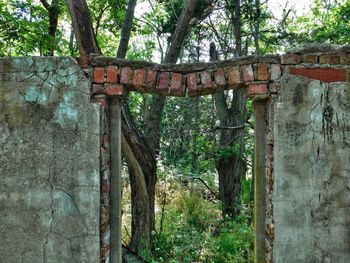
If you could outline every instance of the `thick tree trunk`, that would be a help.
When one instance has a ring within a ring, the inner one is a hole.
[[[150,191],[155,188],[151,186],[155,185],[151,178],[155,178],[156,170],[156,159],[153,151],[151,151],[146,140],[142,136],[134,123],[134,122],[126,103],[123,108],[122,121],[122,132],[123,136],[122,141],[122,149],[126,158],[128,166],[131,187],[132,215],[132,235],[131,246],[135,251],[148,250],[150,247],[150,242],[152,227],[154,224],[154,192]]]
[[[234,217],[239,213],[241,201],[241,184],[242,178],[245,173],[245,167],[243,159],[244,147],[244,128],[240,129],[222,129],[220,136],[220,146],[224,150],[229,147],[232,147],[236,151],[232,151],[230,156],[225,155],[219,157],[216,163],[216,167],[219,175],[219,185],[220,199],[222,203],[222,213],[223,217],[227,216]],[[246,120],[246,110],[245,112],[246,99],[244,98],[245,90],[244,88],[236,88],[232,93],[233,100],[230,108],[227,107],[226,99],[223,95],[223,93],[215,95],[214,96],[215,103],[220,121],[220,126],[225,127],[244,127]]]
[[[93,29],[91,19],[86,1],[87,0],[66,0],[71,16],[73,26],[79,51],[82,58],[87,60],[91,52],[92,53],[101,53],[100,49],[96,40]]]
[[[244,88],[238,87],[231,92],[233,92],[232,96],[231,107],[228,106],[227,99],[224,92],[213,95],[216,109],[220,124],[221,127],[243,127],[240,129],[221,129],[220,134],[220,146],[223,151],[228,151],[227,147],[236,150],[232,151],[230,156],[224,155],[219,155],[216,164],[217,171],[219,175],[219,185],[220,199],[222,203],[222,213],[223,217],[227,216],[234,217],[239,213],[241,201],[241,184],[242,178],[245,173],[245,167],[243,159],[244,147],[244,125],[246,121],[246,102]],[[216,48],[214,43],[210,43],[210,58],[212,62],[218,59]]]
[[[145,130],[143,136],[137,128],[130,113],[127,105],[124,105],[124,110],[122,128],[125,140],[122,145],[124,153],[131,150],[132,154],[125,154],[128,164],[131,187],[132,203],[132,234],[131,247],[138,252],[144,249],[150,248],[150,243],[151,233],[155,228],[155,188],[157,179],[156,174],[157,165],[156,158],[159,153],[162,114],[165,103],[166,97],[157,95],[153,97],[150,109],[150,113],[146,123]],[[188,0],[181,15],[168,52],[165,59],[166,63],[175,63],[179,56],[182,45],[188,30],[189,24],[192,19],[197,0]],[[123,43],[118,50],[118,55],[126,55],[125,50],[123,54],[122,47],[126,45]],[[128,41],[128,38],[122,38],[123,41]],[[146,190],[143,188],[145,184]]]
[[[131,135],[124,131],[122,138],[122,146],[125,157],[129,160],[128,163],[128,168],[130,176],[130,180],[132,195],[131,194],[132,214],[132,234],[131,247],[136,247],[140,250],[149,250],[150,241],[150,237],[149,196],[147,190],[147,186],[143,178],[144,174],[142,169],[124,135],[125,134]],[[141,240],[144,242],[134,244],[137,240]]]

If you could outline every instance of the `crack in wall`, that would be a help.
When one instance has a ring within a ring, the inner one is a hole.
[[[4,173],[6,184],[0,184],[6,192],[1,196],[13,196],[11,210],[4,212],[5,217],[0,218],[1,225],[6,224],[5,220],[15,213],[15,222],[7,224],[6,233],[13,230],[13,235],[2,235],[6,244],[13,244],[13,253],[9,253],[0,247],[0,257],[8,263],[25,262],[49,262],[66,258],[62,255],[72,255],[71,259],[75,262],[98,262],[99,238],[98,210],[100,194],[98,158],[99,141],[98,116],[99,107],[90,104],[90,84],[84,73],[72,59],[48,58],[10,58],[0,59],[0,77],[1,83],[0,96],[5,109],[4,116],[0,117],[5,123],[5,128],[9,133],[2,133],[6,144],[0,153],[1,158],[0,173]],[[76,109],[76,119],[71,119],[63,110]],[[56,251],[56,246],[61,240],[65,243],[61,251]],[[62,123],[55,122],[55,114],[62,114]],[[13,225],[24,225],[21,230]],[[25,209],[13,211],[24,205]],[[22,235],[26,235],[28,239],[21,239]],[[11,177],[5,177],[11,170]],[[60,109],[58,103],[65,104]],[[18,178],[13,186],[14,177]],[[6,67],[1,63],[7,63]]]
[[[45,240],[46,240],[43,246],[43,263],[46,263],[46,247],[49,241],[49,237],[52,232],[53,223],[54,219],[54,215],[55,211],[53,207],[54,202],[53,195],[53,191],[54,187],[55,186],[51,185],[50,193],[51,203],[50,207],[51,213],[51,220],[50,224],[49,231],[45,236]]]

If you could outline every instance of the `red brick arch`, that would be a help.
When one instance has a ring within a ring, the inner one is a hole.
[[[103,94],[111,97],[124,96],[129,91],[134,91],[159,94],[166,96],[198,96],[212,94],[225,90],[233,89],[241,85],[247,86],[247,96],[252,97],[276,93],[276,83],[282,74],[287,73],[298,75],[326,82],[344,82],[349,81],[350,54],[346,50],[339,52],[303,52],[303,51],[281,55],[275,55],[255,57],[251,56],[237,59],[211,63],[165,65],[134,61],[119,60],[97,56],[90,59],[93,66],[93,76],[92,95]]]

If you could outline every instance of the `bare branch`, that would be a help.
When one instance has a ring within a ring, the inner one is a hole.
[[[219,199],[219,194],[218,194],[211,189],[204,180],[199,177],[195,177],[193,178],[189,178],[193,180],[197,180],[199,181],[210,191],[213,196],[215,196],[216,199]]]

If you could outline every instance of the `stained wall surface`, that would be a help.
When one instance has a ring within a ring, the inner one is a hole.
[[[350,88],[349,83],[323,83],[319,81],[297,76],[293,76],[286,74],[280,80],[278,96],[272,104],[274,112],[273,125],[274,147],[273,161],[274,166],[273,213],[275,227],[274,231],[273,262],[279,263],[298,262],[332,262],[336,263],[349,262],[350,256]]]
[[[99,106],[90,103],[90,83],[74,60],[69,58],[44,58],[0,58],[0,65],[0,233],[0,262],[12,263],[25,262],[29,263],[38,262],[99,262],[99,210],[100,204],[99,165]]]

